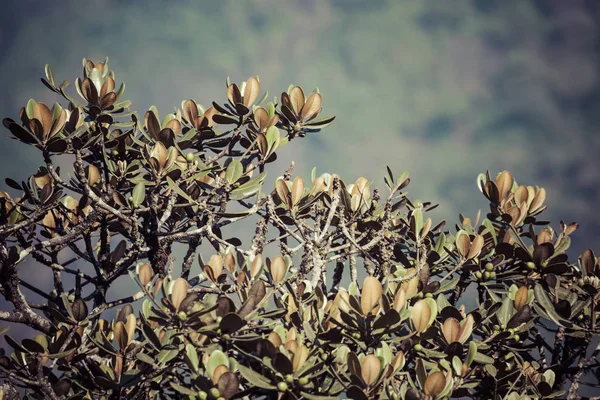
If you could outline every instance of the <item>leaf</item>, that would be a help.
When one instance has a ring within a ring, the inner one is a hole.
[[[546,293],[545,289],[539,284],[534,285],[534,292],[535,298],[541,307],[550,318],[554,322],[561,326],[568,328],[574,327],[572,323],[562,318],[555,310],[554,304],[550,300]]]
[[[244,88],[243,101],[244,106],[249,108],[257,99],[260,92],[260,85],[258,80],[256,77],[252,77],[247,80]]]
[[[239,388],[239,379],[235,373],[229,372],[224,372],[220,377],[217,384],[218,389],[221,397],[223,397],[227,399],[234,395],[234,394],[238,392]]]
[[[186,355],[189,361],[191,367],[194,372],[198,372],[199,361],[197,352],[195,346],[190,343],[188,343],[185,348],[186,350]]]
[[[368,276],[364,279],[361,295],[361,308],[363,315],[367,315],[375,306],[380,300],[382,295],[382,286],[378,279],[372,276]]]
[[[272,390],[276,390],[276,386],[271,385],[268,380],[268,379],[253,370],[242,365],[238,365],[238,369],[241,375],[251,384],[257,387],[264,389]]]
[[[171,301],[176,310],[178,310],[180,305],[184,299],[187,295],[188,290],[189,286],[188,282],[183,278],[179,278],[174,281],[172,288],[171,297]]]
[[[153,347],[158,350],[162,347],[161,343],[158,337],[150,326],[146,324],[142,325],[142,332],[144,336]]]
[[[212,352],[205,367],[207,373],[209,377],[212,377],[216,368],[221,365],[229,366],[229,360],[226,354],[219,350],[217,350]]]
[[[195,201],[184,191],[168,176],[167,177],[167,182],[170,188],[171,188],[178,194],[189,202],[191,203],[195,203]]]
[[[147,354],[145,353],[139,352],[136,354],[136,358],[141,361],[150,365],[153,365],[154,363],[154,359]]]
[[[502,327],[506,327],[508,322],[512,316],[513,312],[513,306],[512,301],[509,297],[505,297],[502,303],[502,305],[496,314],[497,317]]]
[[[282,179],[278,179],[276,183],[276,191],[282,203],[286,205],[288,209],[291,209],[292,204],[291,199],[290,193],[286,182]]]
[[[134,188],[132,192],[132,202],[134,206],[136,208],[140,206],[144,200],[145,196],[145,185],[143,182],[139,182]]]
[[[370,385],[374,383],[379,375],[381,368],[381,362],[377,356],[373,354],[369,354],[364,358],[362,363],[361,368],[362,377],[367,384]]]
[[[428,303],[424,300],[420,300],[412,307],[411,314],[411,318],[413,322],[416,331],[420,333],[425,331],[429,325],[429,323],[432,313],[432,311]]]
[[[478,352],[474,354],[473,360],[476,362],[482,364],[492,364],[496,361],[493,358]]]
[[[196,397],[195,396],[197,395],[197,391],[190,389],[189,389],[174,382],[170,381],[169,383],[171,387],[177,391],[178,392],[187,395]]]
[[[312,394],[306,393],[308,392],[301,391],[300,394],[301,394],[303,399],[312,400],[335,400],[339,398],[339,397],[324,396]]]
[[[243,172],[243,167],[240,161],[236,159],[233,159],[229,164],[226,170],[225,179],[231,184],[235,183],[242,176]]]

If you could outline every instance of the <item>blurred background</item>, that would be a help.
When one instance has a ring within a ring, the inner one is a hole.
[[[49,103],[61,100],[40,83],[45,63],[50,64],[58,81],[80,77],[82,57],[100,61],[107,57],[118,82],[127,82],[125,96],[142,115],[153,104],[164,115],[189,97],[207,106],[213,100],[225,102],[225,80],[228,75],[236,83],[256,74],[271,97],[285,91],[290,83],[303,86],[308,93],[317,85],[324,98],[323,116],[337,115],[333,126],[282,149],[279,162],[269,171],[269,185],[294,159],[297,173],[308,179],[311,171],[337,173],[349,184],[361,175],[373,179],[381,189],[387,165],[397,174],[408,169],[413,183],[408,187],[409,197],[441,204],[434,216],[447,219],[451,228],[461,212],[472,219],[480,208],[484,214],[489,206],[475,185],[478,172],[510,170],[520,184],[545,186],[549,208],[545,215],[556,231],[560,220],[581,223],[570,252],[573,257],[589,246],[599,250],[600,213],[596,209],[600,202],[600,138],[596,129],[600,120],[600,2],[596,0],[510,0],[404,1],[392,0],[212,1],[178,0],[131,1],[115,0],[65,1],[3,0],[0,5],[0,115],[17,119],[19,109],[31,98]],[[42,161],[38,152],[9,138],[9,132],[3,128],[0,151],[1,189],[6,189],[3,177],[23,179],[34,173]]]

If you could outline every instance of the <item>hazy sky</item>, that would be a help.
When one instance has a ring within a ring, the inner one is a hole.
[[[15,117],[30,97],[50,103],[60,100],[39,82],[45,63],[51,63],[57,80],[73,80],[80,75],[82,57],[98,60],[108,56],[118,81],[127,82],[126,96],[142,114],[152,104],[166,114],[190,97],[204,104],[225,99],[225,77],[237,82],[257,74],[270,95],[278,95],[294,82],[309,91],[318,86],[324,98],[323,114],[338,116],[334,126],[283,151],[282,159],[296,161],[297,171],[308,177],[313,166],[320,172],[336,172],[349,182],[364,174],[380,184],[387,164],[395,171],[411,171],[410,197],[442,203],[435,216],[455,222],[459,211],[471,216],[488,207],[475,185],[476,175],[488,169],[495,173],[508,168],[520,183],[547,187],[550,208],[547,214],[558,230],[558,220],[581,222],[583,228],[575,236],[574,250],[597,246],[600,215],[594,210],[600,199],[598,181],[600,140],[596,131],[600,115],[599,68],[599,37],[600,2],[591,1],[409,1],[363,0],[249,1],[59,1],[3,0],[0,6],[0,61],[1,115]],[[2,136],[0,165],[6,177],[9,173],[22,179],[34,173],[41,159],[36,151],[9,139],[7,130]],[[273,169],[270,176],[273,180],[279,173]]]

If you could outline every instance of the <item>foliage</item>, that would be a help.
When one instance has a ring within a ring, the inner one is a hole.
[[[58,85],[48,65],[44,84],[69,104],[49,107],[32,99],[20,112],[21,123],[6,118],[3,123],[15,139],[40,149],[45,163],[27,182],[5,181],[18,197],[0,193],[0,269],[2,293],[13,309],[0,312],[1,319],[33,328],[38,334],[18,340],[4,332],[9,349],[0,356],[0,375],[6,380],[5,394],[25,386],[28,398],[268,398],[437,399],[465,397],[505,399],[578,398],[579,383],[598,367],[596,350],[600,263],[589,249],[573,265],[566,253],[578,224],[562,224],[556,232],[538,217],[545,209],[546,190],[540,187],[519,185],[509,172],[480,174],[477,184],[491,206],[484,220],[460,217],[460,223],[449,229],[425,215],[436,206],[428,202],[411,201],[403,191],[410,181],[407,173],[387,171],[385,195],[362,176],[348,185],[337,174],[313,174],[308,185],[302,177],[293,175],[293,165],[265,191],[266,166],[277,159],[277,150],[295,139],[317,132],[331,123],[335,117],[320,118],[322,98],[317,89],[309,95],[295,85],[269,103],[256,76],[238,85],[227,81],[227,103],[204,108],[191,99],[161,118],[154,106],[141,117],[131,110],[106,63],[83,59],[83,78],[74,82],[80,99],[66,92],[68,81]],[[22,269],[50,268],[55,289],[47,294],[22,278]],[[108,291],[123,276],[131,278],[140,290],[127,297],[110,301]],[[256,226],[246,246],[239,237],[226,237],[223,232],[249,220]],[[175,272],[174,246],[187,246],[179,271]],[[60,173],[65,157],[74,165],[71,174]],[[44,299],[43,305],[30,301],[24,289]],[[191,274],[196,257],[201,270],[197,276]],[[213,246],[214,252],[203,251],[203,242]]]

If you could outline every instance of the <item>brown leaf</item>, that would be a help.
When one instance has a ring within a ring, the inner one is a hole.
[[[414,274],[416,275],[415,276],[407,281],[405,281],[401,283],[401,287],[406,291],[406,298],[409,299],[418,291],[419,278],[418,274],[415,274],[416,270],[414,269],[416,268],[408,268],[405,276],[410,276]]]
[[[270,268],[271,275],[273,280],[275,284],[279,284],[285,276],[286,270],[286,263],[283,257],[279,256],[275,256],[271,261]]]
[[[262,300],[266,294],[266,288],[264,282],[261,280],[256,280],[250,289],[248,295],[248,297],[238,312],[238,315],[243,318],[247,315],[251,313],[259,304]]]
[[[127,316],[127,319],[125,324],[125,329],[127,333],[128,342],[127,344],[131,343],[134,337],[136,328],[136,318],[134,314],[132,313]]]
[[[296,115],[300,115],[302,109],[305,103],[305,97],[302,88],[298,86],[294,86],[291,90],[289,94],[290,101],[293,110]]]
[[[348,353],[346,362],[347,364],[348,370],[351,374],[362,377],[362,370],[360,362],[358,358],[355,354],[350,352],[351,353]]]
[[[309,353],[309,349],[306,346],[302,345],[300,346],[298,346],[298,347],[294,353],[293,362],[292,360],[293,371],[295,372],[302,368],[308,358]]]
[[[471,244],[470,247],[467,257],[467,259],[472,259],[476,257],[480,254],[484,244],[484,240],[483,236],[479,235],[476,235]]]
[[[278,348],[282,345],[282,341],[280,335],[274,331],[273,331],[268,335],[267,340],[268,340],[277,348]]]
[[[114,92],[115,87],[115,83],[113,78],[109,75],[106,79],[104,83],[101,88],[100,95],[100,97],[104,97],[107,93]]]
[[[52,127],[52,119],[53,121],[52,113],[48,107],[43,103],[35,103],[33,110],[33,118],[38,120],[42,125],[44,137],[49,134]]]
[[[322,99],[321,95],[317,92],[313,92],[306,101],[302,108],[301,112],[301,116],[303,120],[308,120],[312,118],[317,116],[321,109]]]
[[[254,111],[254,120],[259,130],[260,131],[264,130],[268,124],[269,120],[268,112],[262,107],[258,108]]]
[[[372,276],[367,276],[363,282],[363,286],[361,292],[361,308],[363,315],[367,315],[375,306],[380,300],[382,295],[382,286],[379,280]]]
[[[446,384],[446,378],[444,374],[440,371],[436,371],[429,375],[425,381],[424,386],[424,393],[429,396],[435,397],[439,395],[443,390]]]
[[[50,132],[47,138],[51,138],[61,131],[64,127],[66,123],[67,114],[66,110],[63,109],[60,114],[56,120],[53,124]]]
[[[519,207],[524,203],[528,202],[529,192],[526,186],[522,185],[520,185],[516,190],[514,193],[514,198],[515,202]]]
[[[176,136],[180,134],[181,130],[181,124],[176,118],[172,119],[166,124],[165,128],[171,129],[175,135]]]
[[[147,111],[145,115],[145,122],[146,128],[151,137],[155,140],[158,140],[159,134],[161,130],[160,124],[158,120],[156,115],[151,111]]]
[[[406,291],[403,287],[399,287],[401,288],[396,292],[393,303],[392,308],[399,313],[406,306],[407,298]]]
[[[144,286],[150,282],[152,278],[153,274],[153,271],[151,265],[147,263],[145,263],[139,266],[138,277],[140,281]]]
[[[187,295],[189,285],[187,281],[183,278],[179,278],[174,281],[172,288],[171,297],[171,301],[175,308],[175,310],[178,310],[181,303]]]
[[[542,208],[546,198],[546,191],[544,188],[540,188],[536,194],[529,208],[529,213],[533,213],[537,211]]]
[[[222,374],[218,382],[218,389],[221,397],[228,399],[230,398],[239,391],[239,379],[235,373],[230,372],[226,372]]]
[[[301,200],[304,190],[304,181],[302,177],[299,176],[294,179],[292,186],[291,199],[291,201],[292,207],[296,205]]]
[[[505,170],[497,177],[496,181],[496,185],[498,189],[499,197],[500,201],[504,200],[511,189],[513,184],[513,178],[509,171]]]
[[[458,251],[461,256],[466,257],[469,252],[470,244],[470,240],[468,235],[467,234],[463,234],[458,236],[456,240],[456,247]]]
[[[367,384],[370,385],[377,381],[381,368],[381,362],[377,356],[373,354],[369,354],[364,358],[362,363],[361,368],[362,377]]]
[[[128,339],[127,332],[123,323],[123,322],[119,321],[115,324],[113,332],[114,338],[121,350],[123,350],[127,347],[128,343]]]
[[[229,368],[222,364],[216,367],[213,372],[212,379],[213,384],[216,385],[223,374],[229,372]]]
[[[85,167],[86,178],[90,186],[94,186],[100,179],[100,173],[97,167],[93,165],[89,165]]]
[[[411,319],[413,322],[416,331],[420,333],[426,330],[428,326],[432,311],[429,306],[425,300],[420,300],[412,307],[411,314]]]
[[[474,319],[472,315],[470,313],[465,319],[462,324],[460,335],[458,338],[458,342],[464,344],[469,337],[471,336],[473,328],[474,323]]]
[[[452,317],[445,319],[443,324],[442,331],[445,339],[448,344],[458,341],[460,334],[461,330],[460,325],[458,320]]]
[[[258,79],[255,77],[250,77],[246,82],[243,99],[244,101],[243,105],[249,108],[257,99],[260,92],[260,85]]]
[[[263,133],[258,133],[257,138],[257,144],[260,152],[263,157],[267,156],[268,147],[268,143],[266,137]]]
[[[184,117],[190,124],[194,125],[196,120],[198,117],[198,109],[197,105],[195,101],[191,99],[184,101],[183,108]]]
[[[233,253],[227,253],[224,258],[224,267],[232,274],[235,272],[236,264],[235,258]]]
[[[259,273],[262,269],[263,263],[262,256],[259,254],[257,254],[254,259],[251,265],[250,272],[251,279],[252,278],[256,278]]]
[[[514,303],[516,309],[519,310],[527,303],[529,290],[527,286],[521,286],[517,291],[515,294]]]
[[[292,202],[287,184],[286,183],[283,179],[279,179],[276,183],[276,190],[279,197],[282,202],[286,205],[288,209],[292,209]]]
[[[211,256],[209,260],[208,265],[211,269],[214,277],[216,280],[221,275],[223,270],[224,264],[223,258],[219,255],[216,254]]]
[[[396,354],[396,355],[392,361],[391,365],[392,367],[392,372],[396,371],[397,369],[402,367],[404,365],[405,361],[404,353],[401,351]]]
[[[85,78],[80,85],[80,89],[84,97],[89,103],[93,105],[97,105],[98,101],[98,94],[97,90],[95,86],[89,78]]]
[[[236,84],[232,84],[228,86],[227,91],[227,96],[229,100],[234,106],[237,104],[242,102],[242,97],[239,89],[237,85]]]

